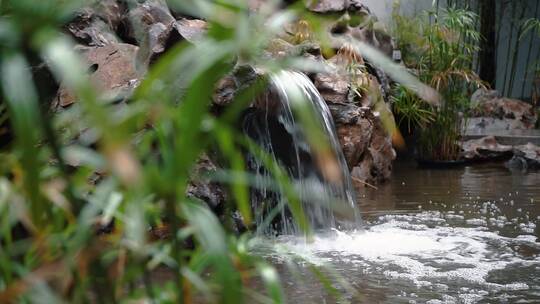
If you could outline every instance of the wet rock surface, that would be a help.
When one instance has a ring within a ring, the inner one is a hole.
[[[470,140],[461,143],[462,152],[462,156],[465,160],[472,161],[485,161],[508,160],[505,165],[511,169],[516,169],[524,171],[535,170],[540,169],[540,147],[534,144],[530,143],[523,145],[503,145],[498,142],[494,136],[489,136],[478,139]]]
[[[472,161],[479,161],[494,160],[507,159],[512,157],[513,153],[513,147],[508,145],[503,145],[499,144],[494,136],[489,136],[483,138],[465,141],[466,142],[461,143],[462,153],[462,157],[467,160]]]
[[[390,137],[384,128],[379,118],[373,114],[369,108],[363,108],[350,104],[331,104],[329,107],[333,116],[336,125],[338,137],[340,142],[355,185],[364,187],[367,184],[377,184],[385,181],[390,178],[392,169],[392,162],[396,156],[395,150],[393,149]]]
[[[184,40],[195,44],[207,31],[208,25],[206,21],[171,11],[164,0],[140,0],[128,6],[125,1],[105,0],[83,10],[66,26],[66,30],[74,36],[81,45],[78,49],[87,66],[90,80],[100,92],[106,95],[110,102],[126,101],[139,83],[148,67],[177,42]],[[265,54],[271,59],[281,59],[299,55],[323,66],[329,66],[325,73],[309,71],[309,75],[331,109],[336,124],[338,136],[348,165],[357,186],[379,183],[389,179],[395,154],[390,139],[379,118],[371,108],[389,92],[389,81],[383,72],[372,67],[356,71],[359,77],[351,77],[345,68],[353,61],[369,66],[357,52],[347,51],[339,56],[323,56],[320,45],[309,35],[309,25],[301,24],[289,30],[284,28],[284,35],[272,41]],[[337,21],[329,23],[328,31],[333,35],[343,35],[360,39],[390,54],[392,49],[391,38],[365,5],[356,0],[330,1],[311,1],[308,9],[318,14],[327,14]],[[194,170],[194,178],[189,187],[188,194],[206,201],[212,209],[219,213],[226,198],[226,191],[221,186],[201,177],[217,169],[217,165],[207,157],[202,157]],[[231,104],[237,92],[260,76],[260,71],[240,66],[234,72],[219,81],[212,96],[214,109],[221,109]],[[62,83],[52,106],[55,111],[60,111],[77,102],[75,95]],[[256,10],[264,5],[264,1],[252,0],[250,4],[250,10]],[[344,46],[336,40],[333,46],[337,51]]]
[[[506,164],[509,168],[514,169],[519,169],[524,171],[535,170],[540,170],[540,147],[533,144],[529,143],[526,145],[515,146],[513,150],[514,155]]]

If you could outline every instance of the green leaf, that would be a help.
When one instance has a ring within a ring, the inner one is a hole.
[[[17,147],[21,152],[20,161],[24,171],[23,180],[23,184],[27,196],[31,204],[29,209],[36,224],[41,225],[46,223],[46,218],[50,215],[50,211],[40,193],[40,185],[39,178],[42,165],[39,160],[39,154],[38,146],[41,134],[40,127],[39,107],[36,93],[29,67],[24,57],[20,54],[4,53],[1,67],[2,75],[2,86],[9,109],[13,127],[15,131]]]
[[[274,268],[263,263],[258,263],[256,266],[259,273],[266,287],[268,293],[274,304],[284,303],[284,297],[280,281],[278,274]]]

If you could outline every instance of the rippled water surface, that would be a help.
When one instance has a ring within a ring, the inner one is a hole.
[[[395,166],[392,181],[376,190],[368,188],[359,190],[358,196],[367,226],[367,232],[348,232],[332,231],[317,235],[312,242],[293,237],[281,237],[274,246],[282,252],[270,256],[281,272],[286,293],[290,303],[336,303],[336,299],[327,293],[305,259],[338,277],[344,282],[345,287],[339,287],[351,303],[540,303],[540,244],[537,240],[540,217],[540,173],[511,172],[500,164],[487,164],[448,170],[417,169],[414,162],[398,162]],[[290,255],[303,257],[291,262]]]

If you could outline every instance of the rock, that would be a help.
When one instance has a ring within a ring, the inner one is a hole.
[[[225,76],[216,83],[215,89],[212,98],[213,103],[215,106],[222,107],[229,105],[234,99],[238,91],[249,87],[254,84],[255,81],[264,74],[263,72],[250,66],[244,65],[237,65],[231,73]],[[264,108],[267,105],[259,105]],[[257,98],[254,103],[257,103]]]
[[[111,0],[103,0],[101,1],[96,1],[90,6],[84,8],[78,11],[74,19],[67,25],[67,29],[81,42],[90,46],[102,46],[113,43],[119,43],[120,41],[115,33],[119,28],[122,23],[126,10],[126,6],[119,1]]]
[[[319,73],[315,74],[314,79],[314,83],[316,87],[320,93],[327,103],[344,103],[348,102],[348,96],[349,92],[350,84],[349,76],[343,73],[337,71],[332,73]]]
[[[357,123],[352,125],[339,127],[337,132],[342,148],[344,154],[348,164],[352,168],[360,162],[363,154],[366,150],[372,137],[373,129],[371,122],[366,119],[360,119]]]
[[[216,172],[218,167],[216,165],[207,155],[202,155],[198,160],[191,175],[192,179],[189,184],[187,190],[187,195],[190,197],[195,197],[207,203],[210,208],[218,215],[222,215],[226,200],[226,191],[221,184],[210,181],[209,175]]]
[[[176,21],[169,10],[165,1],[159,0],[144,0],[137,3],[134,7],[130,9],[125,22],[130,25],[129,36],[138,42],[142,52],[140,55],[141,61],[148,63],[156,58],[157,55],[163,53],[170,38],[176,38],[176,40],[180,40],[178,32],[175,29]],[[177,37],[170,36],[176,32]]]
[[[176,21],[175,27],[182,37],[188,41],[194,43],[201,39],[206,33],[208,28],[207,22],[202,20],[196,19],[191,19],[183,18]]]
[[[489,90],[484,88],[480,88],[475,91],[471,97],[471,107],[475,107],[484,102],[491,100],[496,99],[501,97],[499,92],[495,90]]]
[[[521,130],[528,129],[528,125],[519,120],[506,118],[502,119],[490,117],[474,117],[466,119],[467,124],[466,133],[477,134],[497,134],[496,132],[515,130]]]
[[[505,164],[509,167],[513,169],[519,169],[524,171],[533,170],[540,170],[540,147],[531,143],[526,144],[528,145],[515,146],[513,150],[514,156]]]
[[[268,45],[268,48],[266,49],[266,53],[268,57],[273,58],[286,58],[292,56],[296,56],[300,54],[296,54],[294,45],[283,39],[277,38],[271,40]]]
[[[499,144],[496,140],[494,136],[488,136],[479,139],[475,139],[466,141],[461,143],[462,155],[466,160],[477,161],[495,160],[506,159],[510,158],[513,154],[513,150],[512,146],[504,145]]]
[[[370,44],[388,56],[392,56],[394,48],[394,45],[392,39],[383,23],[378,21],[376,16],[372,15],[366,6],[357,1],[353,1],[347,5],[347,11],[344,11],[342,15],[334,24],[329,27],[330,36],[334,37],[338,35],[349,39],[353,38],[360,41]],[[333,46],[338,49],[343,45],[342,41],[333,38],[332,42]],[[332,13],[336,11],[328,11]]]
[[[354,105],[350,104],[340,103],[334,104],[328,104],[329,108],[335,124],[337,125],[352,124],[356,124],[366,110]]]
[[[332,13],[345,11],[349,6],[349,1],[347,0],[317,0],[313,1],[309,1],[311,2],[308,6],[309,10],[310,10],[317,13]]]
[[[74,20],[67,25],[67,28],[71,34],[81,42],[89,46],[103,46],[105,45],[119,42],[119,40],[114,32],[111,23],[114,21],[109,21],[109,23],[100,18],[92,8],[86,8],[79,12],[76,16]]]
[[[88,67],[90,81],[96,86],[97,90],[113,100],[123,99],[131,93],[138,83],[139,78],[135,66],[135,60],[138,47],[128,44],[110,44],[103,47],[84,47],[79,49]],[[58,110],[67,107],[76,102],[77,98],[74,94],[67,89],[62,83],[52,106],[54,110]]]
[[[362,2],[362,0],[313,0],[309,1],[306,1],[307,8],[312,11],[318,13],[332,13],[348,11],[349,12],[354,12],[365,11],[369,14],[369,10]],[[253,0],[251,1],[257,1]]]
[[[376,23],[373,25],[369,24],[364,27],[356,26],[358,27],[353,27],[349,26],[343,34],[351,36],[359,40],[367,43],[373,46],[389,57],[392,55],[394,47],[392,41],[391,37],[380,23]]]
[[[392,162],[395,158],[396,154],[392,146],[390,137],[385,130],[379,118],[374,115],[368,108],[361,108],[357,106],[349,104],[330,104],[329,106],[336,125],[338,137],[353,178],[353,182],[358,185],[375,184],[382,182],[390,178],[392,167]]]
[[[472,113],[474,117],[491,117],[501,119],[512,119],[521,122],[526,129],[533,129],[538,118],[532,105],[519,100],[507,98],[496,98],[486,100],[480,103]]]
[[[363,117],[363,112],[356,106],[344,104],[331,104],[329,107],[337,127],[337,134],[349,168],[352,168],[359,163],[363,154],[367,148],[372,137],[373,127],[370,121]]]
[[[378,81],[376,77],[368,73],[365,73],[364,77],[364,84],[358,89],[362,91],[361,93],[362,95],[360,98],[360,102],[361,106],[371,108],[379,102],[384,102],[382,94],[381,86]]]
[[[524,123],[528,122],[532,123],[531,128],[537,120],[536,114],[533,110],[533,106],[520,100],[505,98],[499,98],[482,103],[481,107],[482,107],[485,113],[492,114],[497,117],[507,118],[512,119],[516,119],[524,122]]]
[[[372,165],[368,176],[356,176],[356,177],[369,183],[380,183],[389,179],[391,175],[393,161],[396,157],[396,153],[392,146],[392,142],[390,137],[379,118],[374,116],[372,114],[368,116],[373,126],[373,131],[371,141],[368,148],[368,152],[372,159]]]
[[[370,73],[375,76],[377,80],[380,85],[379,89],[381,94],[383,98],[386,103],[390,103],[391,102],[390,98],[392,93],[391,82],[390,78],[387,75],[383,70],[375,66],[371,66],[368,62],[367,67],[374,72]]]
[[[265,49],[265,54],[268,58],[277,59],[281,59],[293,57],[302,56],[321,63],[324,59],[321,53],[320,45],[308,41],[297,44],[293,44],[286,40],[282,38],[275,38],[270,41],[266,50]]]
[[[349,11],[358,12],[360,12],[371,15],[372,13],[367,5],[362,3],[363,2],[365,2],[365,0],[350,0]]]
[[[219,106],[225,106],[229,104],[233,101],[235,94],[238,88],[235,79],[232,75],[228,75],[223,78],[217,83],[215,91],[213,95],[213,103]]]

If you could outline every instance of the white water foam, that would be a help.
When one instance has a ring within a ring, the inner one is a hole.
[[[525,257],[513,249],[517,246],[526,246],[540,252],[540,246],[532,235],[524,235],[513,238],[504,237],[493,231],[489,231],[486,227],[451,227],[444,223],[444,217],[439,213],[423,212],[416,215],[388,215],[381,218],[383,222],[372,226],[366,231],[345,232],[337,231],[322,235],[316,235],[311,243],[296,237],[281,237],[278,242],[291,252],[305,258],[316,257],[310,261],[322,262],[326,261],[329,265],[349,263],[358,268],[363,273],[381,273],[390,280],[398,280],[411,283],[417,287],[430,287],[431,290],[443,292],[448,289],[448,284],[462,286],[467,290],[457,291],[461,302],[476,302],[478,294],[487,290],[491,292],[526,290],[539,287],[530,282],[517,280],[503,283],[488,282],[488,275],[494,271],[504,271],[517,267],[540,266],[540,258],[538,254]],[[476,288],[473,293],[468,289],[472,286]]]

